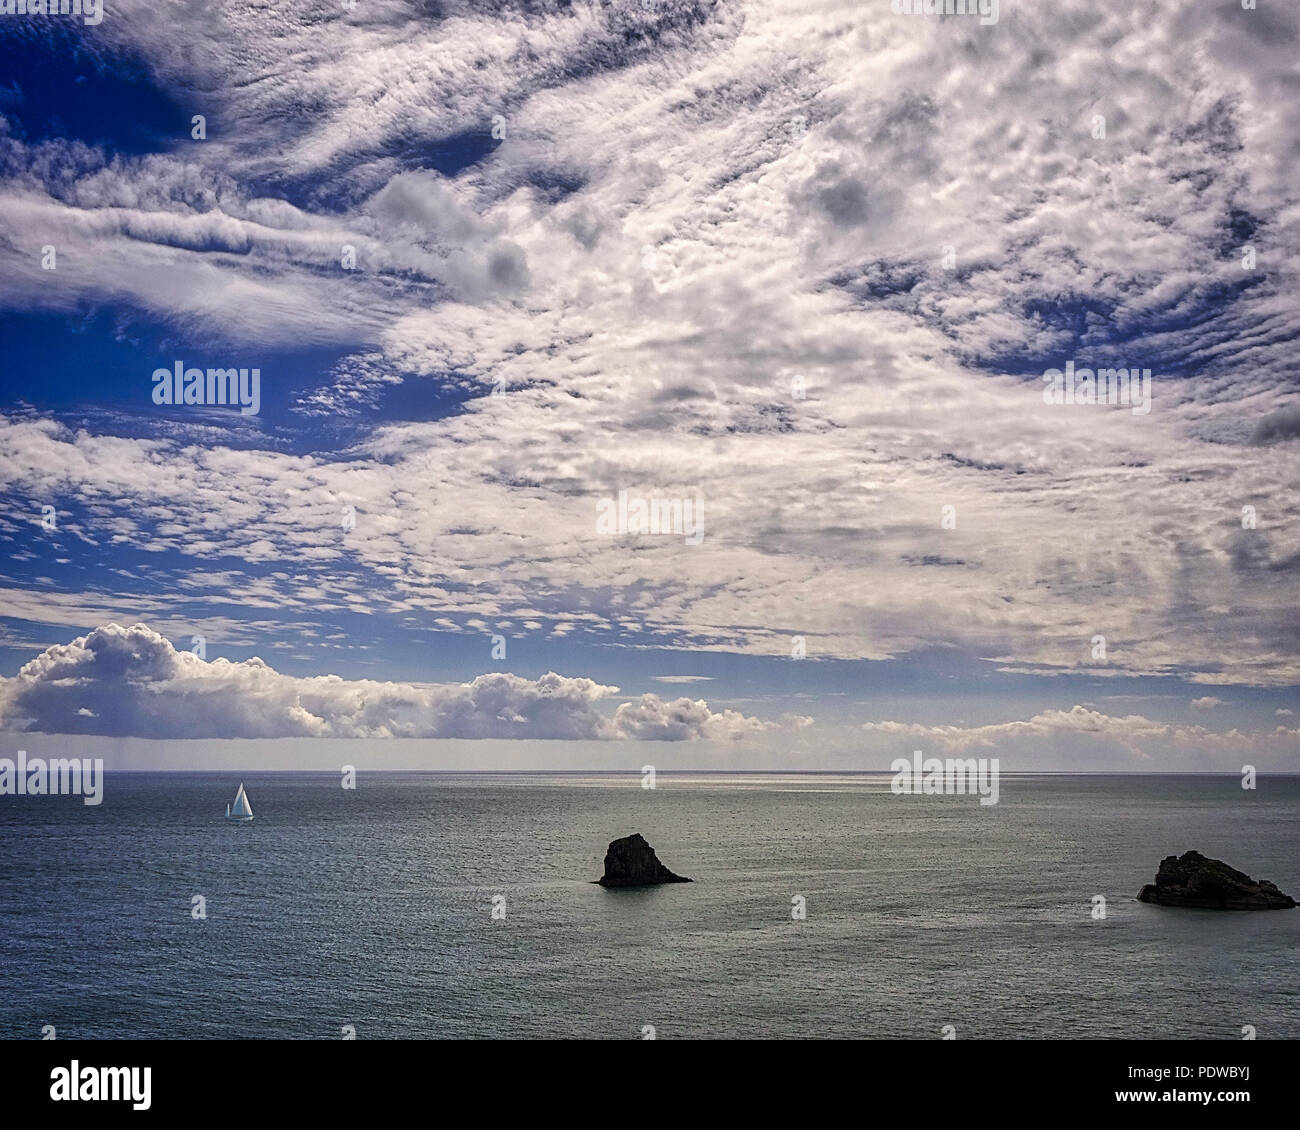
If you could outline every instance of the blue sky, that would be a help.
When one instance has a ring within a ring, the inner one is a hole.
[[[120,4],[93,27],[73,18],[0,17],[0,341],[2,345],[0,720],[9,745],[107,741],[120,764],[334,764],[338,741],[404,765],[878,768],[910,750],[995,755],[1019,769],[1300,770],[1296,499],[1300,452],[1295,273],[1300,232],[1294,63],[1300,16],[1273,4],[1133,12],[1125,2],[1002,5],[998,22],[894,16],[888,2],[851,5],[684,3],[287,5]],[[153,372],[182,365],[260,372],[260,411],[153,403]],[[1043,372],[1073,366],[1151,370],[1152,407],[1044,403]],[[599,530],[599,506],[620,496],[699,509],[703,534]]]

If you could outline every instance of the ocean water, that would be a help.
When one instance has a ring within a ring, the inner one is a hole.
[[[1262,1039],[1300,1037],[1300,911],[1229,913],[1148,907],[1134,899],[1163,856],[1194,848],[1300,895],[1300,778],[1266,777],[1249,793],[1233,778],[1003,776],[1000,804],[982,808],[973,797],[898,797],[885,775],[660,776],[653,791],[631,775],[362,774],[355,792],[340,789],[338,774],[250,774],[244,778],[257,820],[243,827],[222,818],[239,777],[223,774],[110,774],[100,808],[66,798],[0,798],[0,1037],[35,1038],[51,1023],[61,1038],[340,1038],[349,1024],[360,1038],[640,1038],[648,1024],[659,1038],[938,1038],[949,1024],[960,1038],[1240,1038],[1246,1024]],[[596,886],[608,840],[639,830],[668,866],[695,883],[616,892]],[[1092,898],[1106,896],[1106,919],[1092,919]],[[806,899],[807,920],[792,919],[793,896]],[[193,895],[205,897],[207,919],[192,918]]]

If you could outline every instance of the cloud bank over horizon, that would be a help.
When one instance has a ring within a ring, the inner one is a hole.
[[[193,652],[177,650],[168,640],[141,623],[128,628],[111,623],[63,645],[52,646],[23,666],[16,677],[0,681],[0,730],[155,739],[316,737],[321,738],[385,738],[692,741],[701,739],[734,740],[778,726],[729,710],[715,714],[702,699],[666,701],[651,693],[620,705],[610,719],[595,704],[617,694],[620,688],[551,672],[534,681],[507,673],[489,673],[458,686],[430,686],[346,680],[334,675],[298,678],[279,673],[258,658],[235,663],[219,657],[209,662]]]
[[[647,693],[603,712],[599,704],[619,697],[619,687],[550,672],[533,681],[508,673],[487,673],[460,685],[415,685],[325,676],[301,678],[280,674],[257,657],[237,663],[180,650],[146,626],[108,624],[65,644],[52,646],[23,666],[16,677],[0,680],[0,733],[122,738],[189,744],[214,739],[253,743],[291,739],[383,739],[381,744],[426,739],[442,743],[540,742],[648,744],[703,743],[715,751],[752,745],[752,753],[787,769],[818,768],[818,758],[832,757],[839,768],[880,769],[893,757],[921,746],[927,755],[994,756],[1021,768],[1058,764],[1062,754],[1078,770],[1142,769],[1160,761],[1190,769],[1235,773],[1244,761],[1295,769],[1300,730],[1281,725],[1251,730],[1162,722],[1139,715],[1114,715],[1082,705],[1042,712],[1031,718],[984,725],[935,725],[881,719],[819,735],[811,716],[786,713],[770,721],[684,697],[669,701]],[[436,754],[398,760],[407,767],[439,765]],[[709,754],[700,765],[678,764],[678,768],[736,767]],[[370,750],[381,765],[386,755]],[[1188,709],[1206,709],[1194,699]]]
[[[1234,728],[1220,732],[1198,725],[1176,725],[1136,715],[1114,716],[1076,704],[1071,709],[1043,711],[1032,718],[982,726],[932,726],[894,722],[863,723],[862,730],[871,736],[916,739],[929,753],[1012,757],[1030,764],[1046,750],[1067,747],[1078,754],[1080,769],[1091,767],[1104,755],[1121,754],[1137,768],[1166,756],[1179,761],[1190,755],[1218,762],[1221,771],[1236,772],[1242,758],[1267,758],[1271,764],[1289,764],[1300,767],[1295,754],[1300,743],[1300,730],[1283,726],[1246,732]]]

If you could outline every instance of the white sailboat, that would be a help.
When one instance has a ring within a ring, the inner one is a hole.
[[[248,822],[253,820],[253,815],[242,781],[232,804],[228,804],[225,815],[228,820],[240,822]]]

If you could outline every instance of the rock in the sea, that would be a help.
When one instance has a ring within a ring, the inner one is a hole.
[[[653,849],[640,833],[612,841],[609,845],[604,863],[605,872],[598,884],[608,887],[644,886],[667,883],[692,882],[689,878],[676,875],[667,869],[658,859]]]
[[[1295,908],[1297,904],[1294,899],[1280,892],[1274,884],[1266,880],[1256,881],[1218,860],[1208,858],[1195,851],[1188,851],[1182,857],[1168,856],[1160,863],[1155,883],[1145,885],[1138,896],[1140,901],[1169,906],[1233,910],[1261,910]]]

